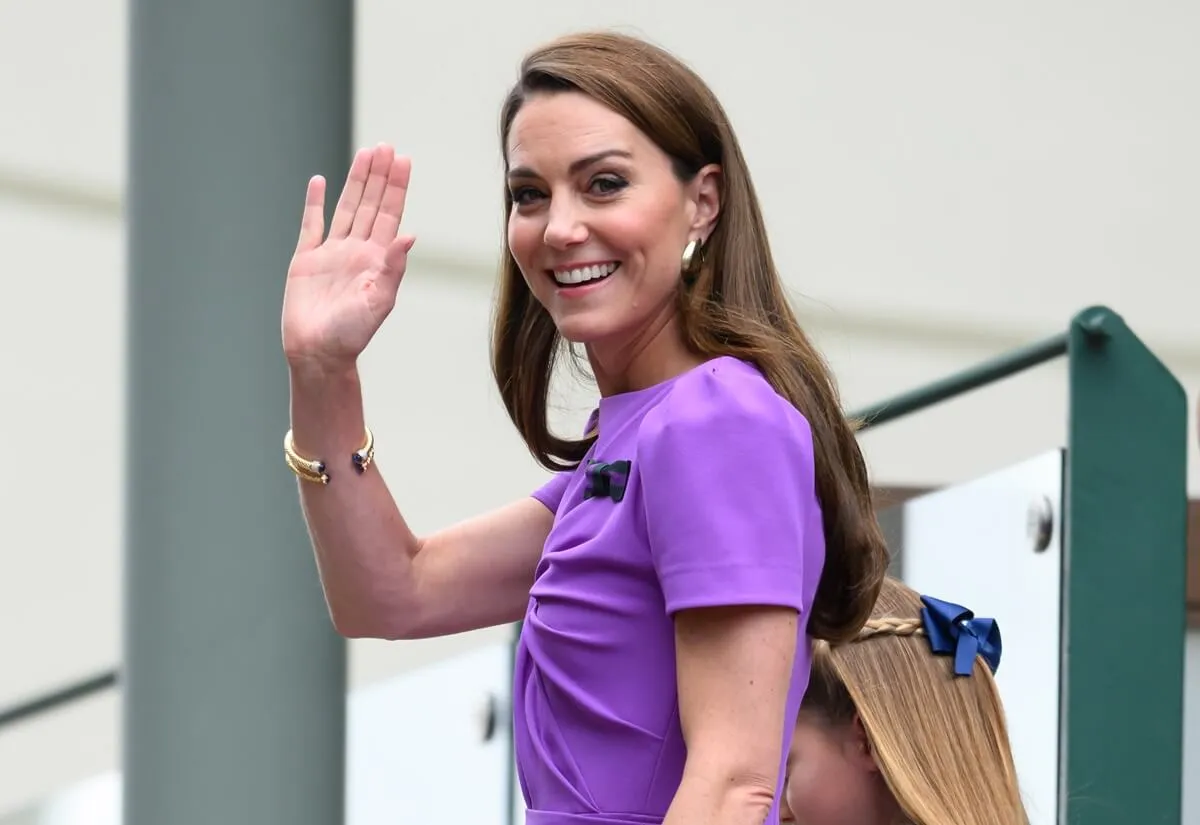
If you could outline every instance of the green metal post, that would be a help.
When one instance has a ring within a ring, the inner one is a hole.
[[[1187,399],[1177,381],[1113,311],[1098,306],[1080,313],[1070,326],[1070,417],[1066,472],[1061,720],[1060,822],[1070,825],[1178,825],[1181,816],[1183,676],[1185,633]]]
[[[322,172],[337,186],[350,160],[352,4],[343,0],[205,0],[191,3],[132,0],[128,223],[129,276],[127,530],[124,689],[124,821],[130,825],[334,825],[344,819],[345,644],[332,632],[298,506],[294,480],[282,462],[282,437],[288,423],[287,377],[278,337],[283,278],[296,236],[308,176]]]

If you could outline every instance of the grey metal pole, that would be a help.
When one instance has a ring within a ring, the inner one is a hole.
[[[297,502],[295,483],[282,461],[282,437],[288,424],[287,377],[280,345],[279,321],[285,270],[297,236],[305,185],[311,174],[326,174],[335,193],[350,160],[352,4],[349,0],[132,0],[128,221],[129,291],[127,529],[124,689],[124,804],[126,825],[211,825],[215,823],[330,825],[344,818],[345,645],[331,629]]]

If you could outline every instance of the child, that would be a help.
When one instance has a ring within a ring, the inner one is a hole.
[[[816,642],[810,683],[803,702],[789,755],[781,821],[809,825],[1029,825],[1016,778],[1001,701],[992,675],[1000,660],[1000,632],[992,619],[975,619],[965,608],[922,596],[894,579],[886,580],[870,620],[854,641],[836,646]]]

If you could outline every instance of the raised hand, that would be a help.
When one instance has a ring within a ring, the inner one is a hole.
[[[282,316],[282,335],[285,354],[293,368],[332,370],[350,368],[392,310],[414,238],[397,235],[404,209],[411,169],[410,159],[396,156],[392,147],[383,145],[356,152],[326,236],[324,214],[326,181],[317,175],[308,184],[298,244],[288,269]]]

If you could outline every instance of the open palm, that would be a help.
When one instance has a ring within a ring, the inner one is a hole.
[[[326,181],[318,176],[309,181],[298,243],[288,270],[282,314],[283,347],[289,362],[336,366],[353,364],[392,309],[414,239],[410,236],[398,236],[412,168],[409,159],[396,156],[391,146],[382,145],[356,153],[326,236],[324,214]]]

